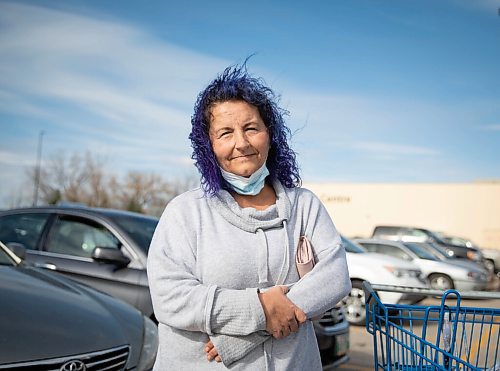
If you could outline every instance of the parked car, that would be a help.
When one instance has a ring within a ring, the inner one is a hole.
[[[6,242],[22,255],[26,263],[60,273],[123,300],[139,309],[144,315],[155,320],[149,290],[146,271],[147,254],[152,236],[158,222],[157,218],[119,210],[81,207],[53,206],[45,207],[14,209],[0,212],[0,239]],[[326,313],[324,317],[314,323],[323,365],[331,366],[348,360],[349,338],[349,326],[341,306],[337,306]]]
[[[368,252],[356,243],[342,236],[342,242],[346,251],[348,268],[352,286],[351,292],[343,301],[348,321],[354,325],[364,325],[366,316],[365,307],[365,297],[362,285],[362,281],[368,281],[373,284],[382,284],[408,287],[427,288],[428,283],[417,266],[408,261],[383,255]],[[424,296],[391,292],[379,292],[380,297],[384,303],[393,304],[415,304],[422,300]]]
[[[485,263],[484,263],[487,268],[491,271],[500,275],[500,250],[496,249],[484,249],[484,248],[480,250],[482,251]]]
[[[463,259],[468,259],[483,264],[483,256],[480,250],[476,248],[460,246],[448,243],[441,238],[438,234],[428,229],[402,226],[376,226],[371,237],[372,238],[408,242],[430,242],[438,245],[445,249],[446,253],[451,257]]]
[[[34,266],[55,271],[123,300],[137,308],[149,318],[154,318],[146,272],[147,250],[158,220],[155,218],[129,212],[81,207],[54,207],[16,209],[0,212],[0,239],[14,248],[22,255],[25,248],[24,261]]]
[[[485,267],[492,272],[496,273],[500,273],[500,249],[488,249],[480,248],[483,255]],[[479,249],[479,247],[470,240],[460,237],[455,236],[443,235],[442,238],[447,242],[456,245]]]
[[[419,267],[422,272],[429,280],[431,288],[439,290],[445,290],[454,288],[460,291],[478,290],[482,290],[486,289],[488,282],[488,272],[483,269],[471,267],[467,268],[453,263],[440,260],[435,257],[422,247],[416,244],[374,239],[356,239],[355,241],[362,246],[368,251],[383,254],[388,256],[400,258],[412,262]]]
[[[444,249],[440,246],[436,244],[429,242],[414,242],[410,243],[406,242],[403,244],[411,244],[416,245],[422,248],[429,253],[435,258],[441,261],[452,263],[463,267],[472,269],[485,271],[485,273],[488,273],[484,265],[474,261],[466,259],[457,259],[449,256]]]
[[[144,316],[136,309],[116,299],[54,273],[24,265],[19,258],[0,242],[0,295],[2,303],[0,307],[0,369],[19,370],[146,370],[152,369],[158,345],[157,326],[148,318]]]

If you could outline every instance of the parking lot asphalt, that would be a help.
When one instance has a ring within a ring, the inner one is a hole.
[[[350,326],[350,344],[349,361],[346,363],[336,368],[336,370],[353,371],[365,371],[374,370],[373,347],[373,336],[367,332],[365,326]],[[483,308],[500,308],[500,300],[495,300],[477,299],[475,300],[462,300],[461,306]],[[421,305],[428,306],[440,305],[440,298],[428,298],[419,304]]]

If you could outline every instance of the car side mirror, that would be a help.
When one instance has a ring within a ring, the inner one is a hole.
[[[131,260],[122,253],[119,249],[106,247],[96,247],[92,253],[92,257],[95,261],[104,263],[113,264],[121,268],[127,266]]]
[[[26,250],[27,250],[25,245],[21,243],[15,242],[10,242],[5,245],[14,253],[14,254],[20,258],[20,259],[25,260],[26,256]]]

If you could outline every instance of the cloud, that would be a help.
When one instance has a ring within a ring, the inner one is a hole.
[[[2,151],[4,150],[0,151],[0,164],[10,166],[32,166],[35,164],[35,160],[25,155],[12,152],[8,151]]]
[[[190,128],[190,117],[196,96],[210,78],[231,62],[162,41],[134,26],[112,19],[107,19],[100,14],[81,13],[4,1],[0,3],[0,124],[3,134],[3,147],[0,156],[0,172],[13,175],[3,182],[3,199],[10,189],[16,189],[22,184],[27,166],[32,166],[36,155],[36,141],[39,130],[45,130],[43,159],[61,151],[80,154],[89,151],[107,159],[106,163],[114,173],[122,174],[129,170],[142,170],[160,173],[169,178],[195,171],[190,155],[190,144],[187,138]]]
[[[43,97],[45,101],[73,106],[112,122],[135,121],[139,119],[150,124],[179,125],[179,111],[190,109],[202,82],[227,62],[159,41],[137,29],[126,25],[46,8],[4,2],[0,4],[0,51],[2,58],[0,64],[0,83],[6,93],[21,95],[25,100]]]
[[[65,150],[78,152],[93,151],[109,157],[117,171],[125,171],[142,163],[144,167],[175,173],[178,166],[183,173],[192,164],[187,136],[190,128],[190,117],[196,96],[208,79],[231,62],[206,55],[160,40],[136,27],[95,14],[84,14],[10,2],[0,2],[0,125],[35,136],[42,128],[46,133],[44,147],[45,152]],[[21,164],[23,156],[32,156],[33,148],[17,148],[11,143],[13,155],[4,154],[1,164]]]
[[[439,154],[439,151],[429,148],[421,147],[410,145],[394,144],[390,143],[374,142],[360,142],[352,144],[353,148],[363,151],[371,153],[383,154],[398,155],[429,155],[431,156]]]

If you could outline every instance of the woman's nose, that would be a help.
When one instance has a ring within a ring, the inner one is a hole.
[[[235,133],[235,146],[237,149],[241,149],[245,148],[249,146],[249,142],[247,137],[244,131],[239,131]]]

